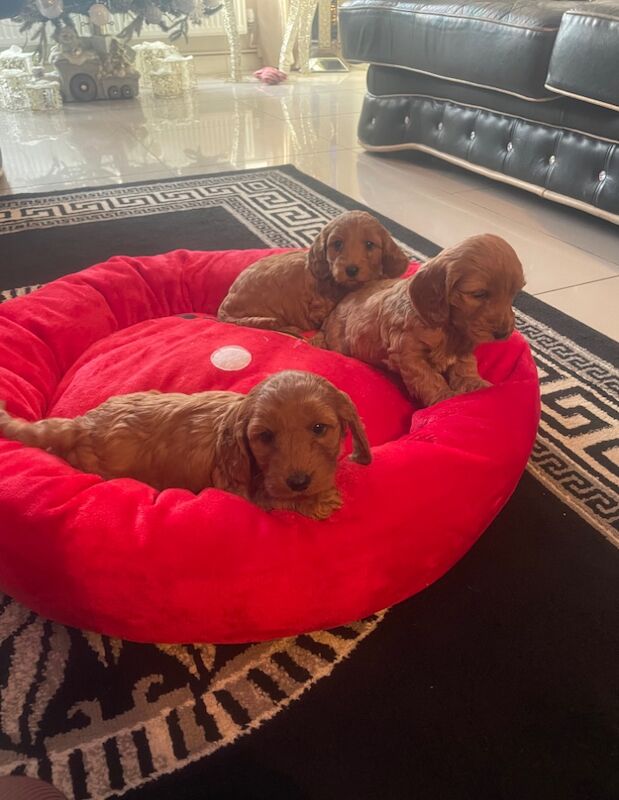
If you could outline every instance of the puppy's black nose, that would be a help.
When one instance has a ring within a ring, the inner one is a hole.
[[[288,476],[286,483],[293,491],[301,492],[307,489],[311,481],[311,476],[306,473],[296,472]]]
[[[509,331],[504,331],[500,330],[502,331],[494,331],[493,334],[494,339],[498,340],[502,340],[508,338],[509,334]]]
[[[348,265],[345,270],[347,276],[351,278],[355,278],[358,275],[359,271],[359,267],[356,265]]]

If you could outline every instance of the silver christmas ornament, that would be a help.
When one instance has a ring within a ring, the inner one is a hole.
[[[88,13],[91,23],[99,27],[102,27],[108,24],[111,18],[110,12],[106,6],[100,3],[95,3],[90,8]]]
[[[36,0],[36,7],[42,15],[48,19],[54,19],[60,16],[64,10],[63,0]]]
[[[162,19],[162,12],[160,8],[152,4],[147,6],[144,13],[144,17],[145,21],[149,24],[159,24]]]

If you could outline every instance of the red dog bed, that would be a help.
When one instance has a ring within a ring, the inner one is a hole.
[[[191,641],[240,642],[277,637],[346,623],[400,601],[438,579],[467,551],[509,498],[524,468],[534,440],[539,412],[537,373],[525,341],[516,333],[509,341],[481,346],[477,353],[481,374],[495,386],[417,411],[396,381],[369,366],[284,335],[218,323],[213,316],[235,276],[265,251],[201,252],[178,251],[156,257],[118,258],[57,281],[27,297],[0,306],[0,394],[11,412],[32,420],[47,415],[76,416],[115,394],[153,388],[191,392],[217,388],[245,392],[270,373],[290,367],[321,373],[352,396],[366,425],[375,460],[367,468],[343,459],[338,475],[345,507],[321,523],[290,512],[266,512],[239,497],[211,488],[196,496],[184,490],[157,491],[130,478],[110,481],[79,472],[49,453],[0,439],[0,588],[43,615],[73,626],[140,641],[183,642]]]

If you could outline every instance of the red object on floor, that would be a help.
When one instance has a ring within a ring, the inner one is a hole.
[[[11,412],[32,420],[50,415],[78,415],[114,394],[154,388],[190,392],[217,388],[246,392],[267,375],[285,368],[305,369],[324,375],[353,397],[367,428],[375,460],[366,468],[343,458],[337,475],[345,506],[322,523],[284,511],[267,513],[245,500],[213,488],[196,495],[184,490],[158,491],[133,479],[106,480],[79,472],[47,452],[0,439],[0,588],[41,614],[67,624],[141,642],[240,642],[272,638],[353,621],[406,598],[436,580],[464,555],[500,510],[516,486],[533,445],[539,414],[539,394],[536,370],[526,342],[517,333],[506,342],[483,345],[477,352],[481,374],[496,385],[483,391],[460,396],[427,409],[416,410],[396,380],[364,364],[285,335],[219,323],[212,318],[236,274],[268,251],[175,252],[153,257],[119,257],[54,282],[29,296],[0,305],[0,394]],[[232,345],[246,349],[251,362],[237,371],[222,371],[210,360],[215,350]]]
[[[257,79],[264,83],[271,85],[279,84],[287,79],[287,74],[274,67],[267,66],[255,71],[253,74]]]

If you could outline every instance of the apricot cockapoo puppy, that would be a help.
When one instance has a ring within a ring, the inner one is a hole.
[[[335,473],[345,430],[352,431],[354,447],[351,459],[361,464],[369,464],[372,456],[363,426],[351,398],[321,376],[299,371],[282,371],[259,383],[247,395],[223,391],[210,391],[192,394],[143,392],[114,397],[76,419],[51,418],[33,422],[13,418],[0,402],[0,435],[56,454],[78,469],[110,479],[125,477],[135,478],[160,490],[173,487],[184,488],[196,493],[207,487],[222,489],[254,501],[265,509],[288,509],[322,520],[342,505],[335,483]]]
[[[408,259],[381,224],[367,212],[354,211],[341,214],[325,226],[308,251],[300,251],[268,256],[252,264],[237,277],[220,307],[217,318],[221,321],[246,326],[279,331],[299,336],[306,331],[318,329],[339,300],[368,282],[387,277],[392,278],[403,274],[408,264]]]
[[[410,394],[427,406],[458,394],[489,386],[479,375],[473,350],[479,343],[507,339],[514,329],[513,299],[525,284],[522,266],[513,248],[503,239],[495,235],[485,234],[470,237],[458,245],[446,249],[426,263],[411,278],[377,281],[344,298],[328,317],[316,343],[377,366],[385,367],[401,376]]]

